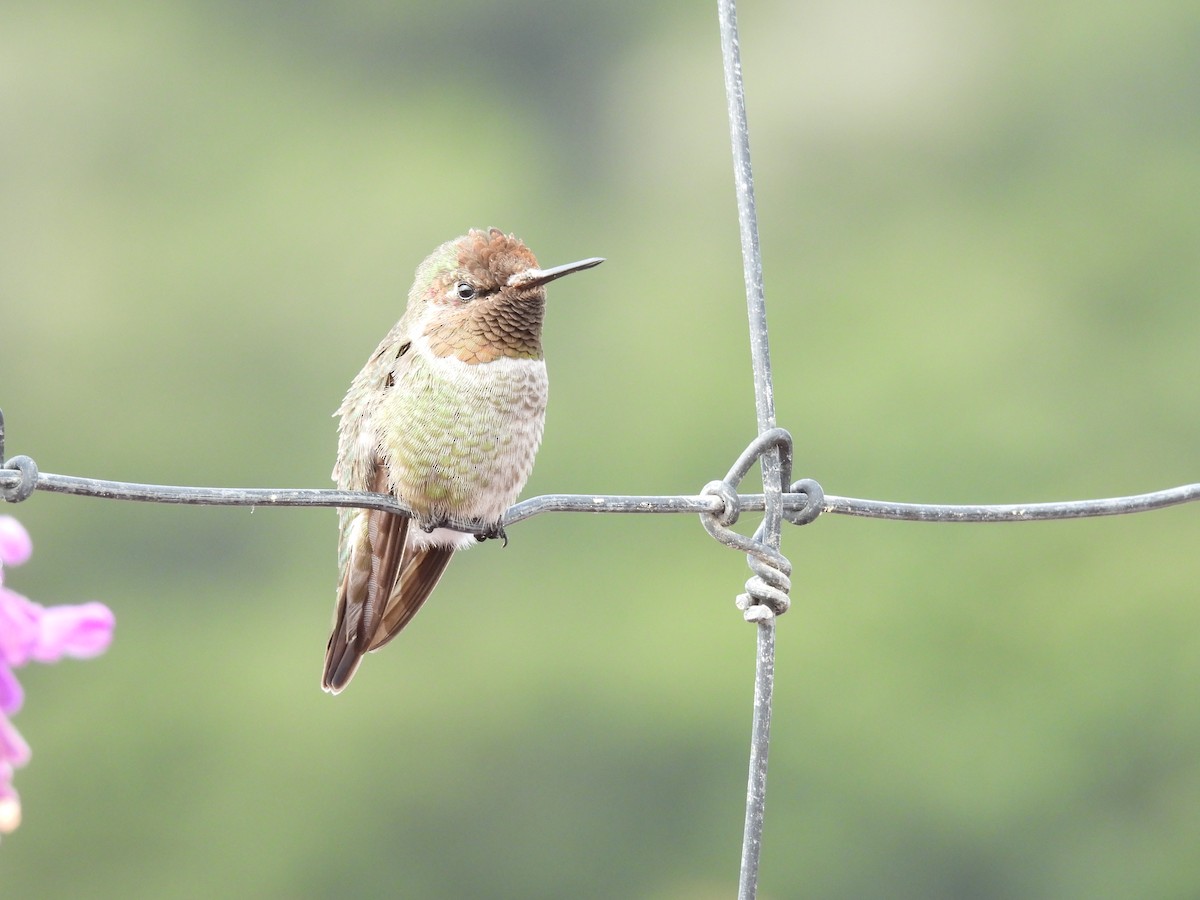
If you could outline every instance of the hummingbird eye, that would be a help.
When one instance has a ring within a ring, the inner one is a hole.
[[[469,301],[475,298],[476,294],[476,288],[467,282],[459,282],[456,288],[456,296],[462,301]]]

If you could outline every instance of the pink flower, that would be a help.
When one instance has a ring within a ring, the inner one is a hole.
[[[2,578],[2,565],[20,565],[28,559],[32,552],[32,543],[27,531],[16,519],[10,516],[0,516],[0,578]]]
[[[24,563],[32,553],[32,543],[27,531],[17,520],[9,516],[0,516],[0,833],[9,833],[19,825],[21,813],[18,795],[12,785],[13,770],[28,763],[31,749],[7,717],[21,709],[24,698],[23,690],[12,670],[31,661],[55,662],[64,657],[88,658],[104,652],[111,641],[115,620],[111,611],[99,602],[45,607],[3,586],[3,566]]]

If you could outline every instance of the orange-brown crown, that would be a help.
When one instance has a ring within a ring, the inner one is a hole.
[[[538,267],[534,254],[517,238],[492,227],[486,231],[472,229],[465,235],[438,248],[419,268],[413,299],[433,304],[439,311],[428,319],[425,332],[433,352],[440,357],[453,356],[467,363],[487,363],[503,357],[535,359],[542,358],[541,333],[545,303],[545,288],[539,284],[526,287],[509,285],[513,276]]]

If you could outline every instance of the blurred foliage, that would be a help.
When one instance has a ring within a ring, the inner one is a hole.
[[[545,264],[603,254],[606,266],[552,289],[546,339],[553,386],[546,440],[528,492],[692,492],[724,471],[755,431],[715,10],[686,4],[88,3],[15,0],[0,10],[0,384],[11,454],[30,453],[46,471],[165,483],[314,487],[328,483],[340,393],[400,310],[414,266],[432,247],[472,226],[496,225],[524,236]],[[180,509],[38,494],[15,511],[34,534],[35,555],[8,583],[43,603],[102,598],[118,612],[117,642],[102,660],[25,671],[28,705],[17,718],[36,755],[18,777],[26,821],[0,848],[0,894],[8,897],[630,897],[698,900],[732,895],[740,844],[754,638],[731,604],[746,574],[742,561],[682,517],[540,517],[456,562],[426,612],[335,700],[317,688],[335,581],[332,511]],[[1200,3],[772,0],[740,10],[780,420],[797,438],[797,469],[834,493],[905,500],[994,502],[1119,495],[1197,480],[1200,439]],[[1185,508],[1125,519],[967,528],[827,519],[784,537],[796,570],[793,610],[782,622],[762,897],[990,898],[1193,897],[1200,892],[1200,603],[1197,510]]]

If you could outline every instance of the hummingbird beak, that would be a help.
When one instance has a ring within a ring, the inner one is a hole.
[[[515,274],[508,280],[508,286],[526,288],[543,285],[563,276],[594,267],[605,261],[604,258],[590,258],[545,269],[532,268]]]

